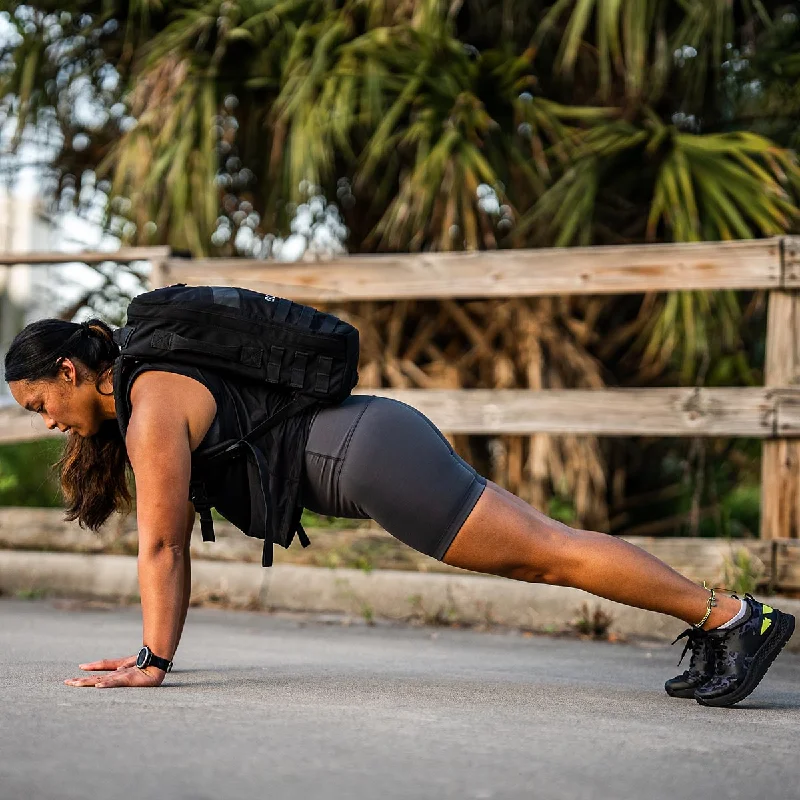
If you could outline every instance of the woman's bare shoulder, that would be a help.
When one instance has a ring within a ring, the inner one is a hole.
[[[163,409],[164,420],[173,423],[184,420],[188,423],[190,447],[193,451],[202,441],[212,424],[217,411],[216,401],[211,391],[200,381],[182,374],[157,370],[148,370],[135,377],[130,392],[132,418],[136,413],[137,401],[140,407],[145,403],[149,406],[153,404],[159,409]]]

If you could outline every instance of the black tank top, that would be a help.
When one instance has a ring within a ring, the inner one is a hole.
[[[288,546],[302,513],[301,485],[305,450],[309,429],[319,408],[311,408],[289,417],[268,430],[253,442],[252,458],[228,462],[222,470],[210,476],[204,473],[211,503],[227,519],[249,535]],[[227,442],[237,441],[267,415],[271,415],[289,401],[291,396],[287,391],[259,383],[229,379],[205,368],[161,362],[143,362],[131,365],[126,363],[123,371],[119,365],[114,371],[114,389],[118,422],[124,439],[131,412],[130,392],[134,379],[144,371],[164,371],[185,375],[198,381],[209,389],[217,403],[217,412],[207,433],[192,454],[192,480],[202,473],[202,457],[205,452]]]

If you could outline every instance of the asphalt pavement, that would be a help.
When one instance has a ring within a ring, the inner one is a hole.
[[[174,671],[161,689],[70,689],[61,681],[78,673],[79,662],[134,653],[141,639],[139,608],[92,608],[72,602],[0,600],[0,800],[117,800],[235,800],[239,798],[369,800],[496,798],[654,800],[720,796],[728,798],[799,798],[800,656],[783,653],[754,694],[734,709],[711,709],[665,696],[662,682],[673,675],[680,650],[663,644],[615,644],[462,630],[338,624],[320,619],[192,608]]]

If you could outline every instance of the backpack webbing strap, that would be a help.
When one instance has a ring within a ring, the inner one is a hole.
[[[280,372],[282,360],[285,348],[277,345],[270,345],[267,367],[267,381],[275,383],[278,383],[280,379]]]
[[[211,542],[215,541],[215,535],[213,525],[213,519],[211,515],[211,504],[208,498],[204,481],[191,481],[190,486],[189,499],[193,504],[200,516],[202,539],[206,542]]]
[[[249,442],[245,442],[250,457],[250,464],[255,467],[260,496],[262,505],[260,510],[256,493],[251,491],[250,495],[251,507],[251,520],[256,518],[258,511],[263,510],[264,527],[263,534],[264,544],[262,555],[262,567],[272,567],[273,559],[273,542],[270,536],[268,523],[269,509],[264,488],[264,482],[267,476],[268,465],[262,451]],[[302,546],[309,547],[310,541],[300,522],[302,511],[302,506],[298,506],[295,510],[289,533],[297,533]]]
[[[332,358],[328,356],[320,356],[318,359],[318,368],[315,375],[315,386],[314,391],[322,393],[327,393],[330,385],[330,380],[333,362]]]
[[[260,348],[245,345],[241,346],[234,346],[222,345],[184,337],[172,331],[158,329],[151,335],[150,344],[151,348],[177,352],[199,353],[226,360],[258,368],[262,362],[263,352]]]
[[[333,333],[334,330],[339,321],[337,318],[331,315],[327,315],[329,316],[324,317],[320,325],[319,329],[319,333],[324,334],[328,334]]]
[[[289,299],[280,298],[276,300],[277,306],[273,315],[273,320],[279,324],[283,324],[288,317],[292,303]]]
[[[251,443],[258,435],[292,415],[317,403],[315,398],[305,395],[300,395],[261,422],[239,440],[230,445],[223,450],[205,459],[206,463],[222,464],[229,459],[238,456],[242,447],[246,447],[249,463],[256,467],[261,505],[260,509],[255,492],[250,491],[251,514],[250,519],[256,519],[259,511],[263,510],[264,526],[264,549],[262,553],[262,566],[267,567],[272,565],[272,541],[268,534],[268,519],[269,509],[264,488],[264,484],[268,475],[268,466],[262,452]],[[203,541],[215,541],[211,508],[203,481],[190,482],[190,497],[200,515]],[[303,547],[307,547],[311,543],[301,524],[298,514],[293,523],[292,533],[296,532]],[[298,507],[301,514],[303,507]]]
[[[304,386],[304,382],[308,358],[309,354],[301,351],[296,351],[292,366],[291,377],[289,385],[293,388],[302,390]]]
[[[293,533],[297,533],[298,538],[301,544],[304,548],[310,545],[310,541],[300,521],[302,516],[303,506],[298,504],[295,510],[292,522],[291,530]]]
[[[272,565],[272,554],[273,542],[268,532],[269,509],[264,488],[264,482],[267,478],[267,471],[268,467],[263,453],[250,442],[243,442],[248,449],[249,464],[255,467],[258,486],[258,492],[250,490],[250,503],[251,535],[252,533],[252,520],[256,519],[259,511],[263,511],[264,528],[259,537],[264,539],[264,544],[262,552],[262,567],[268,567]],[[260,509],[257,494],[260,495],[261,505]],[[248,471],[252,468],[248,465]]]
[[[317,310],[310,306],[304,306],[297,323],[298,326],[303,328],[310,329],[310,323]]]
[[[240,440],[240,442],[251,441],[256,438],[262,433],[290,416],[318,403],[316,399],[308,395],[299,395],[277,411],[259,423]]]

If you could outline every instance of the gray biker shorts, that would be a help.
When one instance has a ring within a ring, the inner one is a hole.
[[[487,481],[456,453],[436,426],[421,412],[399,401],[370,395],[352,395],[337,406],[322,408],[312,422],[305,452],[305,471],[302,489],[302,505],[318,514],[359,519],[372,518],[391,534],[418,551],[441,560],[484,489]]]

